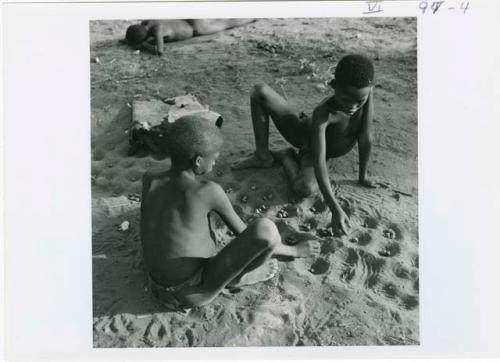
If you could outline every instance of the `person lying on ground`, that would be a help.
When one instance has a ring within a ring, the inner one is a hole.
[[[245,25],[256,20],[253,19],[171,19],[169,20],[145,20],[138,24],[129,26],[126,31],[125,42],[134,49],[147,51],[153,54],[163,55],[164,43],[183,40],[198,36],[212,34],[235,27]]]

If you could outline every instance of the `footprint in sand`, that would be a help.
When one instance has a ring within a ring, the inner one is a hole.
[[[362,225],[363,225],[363,227],[371,229],[377,229],[379,225],[379,222],[377,218],[371,217],[367,217],[364,221]]]

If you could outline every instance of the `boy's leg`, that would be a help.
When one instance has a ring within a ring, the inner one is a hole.
[[[319,191],[319,186],[317,182],[314,169],[313,158],[310,152],[306,151],[301,155],[300,164],[300,168],[297,176],[293,182],[292,187],[295,193],[302,197],[308,197],[315,194]]]
[[[208,261],[203,271],[202,283],[199,285],[187,287],[179,291],[176,295],[181,302],[190,305],[200,306],[208,303],[215,298],[228,283],[237,278],[244,272],[248,271],[261,265],[272,255],[273,251],[282,240],[274,223],[268,219],[263,218],[255,221],[242,233],[238,236],[225,247],[215,257]]]
[[[251,112],[256,148],[255,154],[249,158],[241,161],[233,165],[233,169],[241,169],[255,167],[270,167],[273,163],[273,158],[268,148],[269,126],[269,118],[271,118],[279,131],[288,142],[296,147],[301,147],[305,142],[304,126],[294,107],[270,87],[264,84],[255,85],[250,98],[251,106]]]

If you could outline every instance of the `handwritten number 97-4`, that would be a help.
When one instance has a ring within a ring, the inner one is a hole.
[[[419,4],[419,8],[422,12],[422,14],[425,14],[428,10],[432,12],[432,14],[435,14],[441,7],[445,2],[446,1],[434,1],[430,2],[430,7],[429,5],[429,1],[420,1]],[[469,8],[469,1],[465,1],[460,3],[460,10],[462,10],[464,14]],[[449,9],[447,10],[455,10],[455,7],[451,6],[447,8]]]

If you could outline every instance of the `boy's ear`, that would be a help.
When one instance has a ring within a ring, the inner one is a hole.
[[[202,160],[202,156],[200,155],[195,155],[194,160],[193,158],[194,162],[194,166],[196,167],[200,167],[201,165]]]

